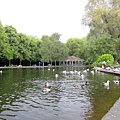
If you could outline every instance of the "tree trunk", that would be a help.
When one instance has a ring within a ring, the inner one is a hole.
[[[11,60],[9,60],[9,67],[11,64]]]
[[[55,61],[55,67],[56,65],[56,59]]]
[[[30,67],[31,65],[31,60],[30,62]]]
[[[115,62],[114,60],[116,66],[118,63],[118,57],[115,57]]]
[[[21,59],[20,61],[20,66],[21,64]]]

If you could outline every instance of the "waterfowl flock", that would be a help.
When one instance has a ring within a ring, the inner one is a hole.
[[[81,70],[76,71],[78,70],[64,70],[61,72],[62,74],[65,78],[65,79],[69,80],[70,79],[76,78],[80,80],[79,83],[73,84],[73,87],[78,89],[82,89],[88,86],[88,82],[90,82],[86,80],[87,73],[89,72],[93,77],[94,80],[95,74],[101,73],[100,72],[101,67],[100,69],[100,67],[96,67],[92,69],[84,69],[84,68]],[[103,86],[108,89],[110,88],[110,80],[106,80],[106,82],[103,82]],[[120,78],[119,80],[117,79],[115,79],[114,81],[113,79],[113,83],[117,85],[120,85]],[[46,88],[45,86],[44,91],[50,91],[52,90],[47,87]],[[60,75],[56,73],[55,76],[56,80],[57,80],[59,76]],[[54,69],[50,69],[54,71],[56,70]],[[115,69],[115,71],[118,71],[118,69]],[[111,68],[107,68],[105,69],[109,69]],[[50,70],[49,68],[48,70]]]
[[[80,80],[79,83],[73,85],[74,88],[83,89],[83,88],[88,86],[88,82],[90,82],[86,80],[87,73],[89,72],[93,77],[94,80],[94,78],[96,73],[100,73],[100,69],[102,68],[96,67],[94,69],[90,69],[74,70],[64,70],[60,73],[58,73],[60,74],[56,73],[55,68],[48,68],[48,71],[53,71],[54,76],[55,74],[55,79],[58,80],[59,80],[60,77],[58,76],[63,76],[68,79],[76,78]],[[43,88],[42,89],[43,92],[49,92],[53,89],[52,88],[47,81],[46,83],[45,81],[45,84]],[[106,88],[109,88],[110,86],[110,80],[106,80],[106,82],[103,82],[103,86]],[[119,78],[115,78],[113,81],[114,84],[116,85],[120,85],[120,78],[118,77]],[[120,68],[116,68],[114,69],[112,68],[113,71],[118,72],[120,71]],[[111,68],[107,67],[106,70],[111,70]],[[4,71],[0,70],[0,74],[4,73],[2,72]]]

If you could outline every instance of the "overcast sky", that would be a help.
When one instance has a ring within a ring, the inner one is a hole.
[[[61,34],[61,40],[62,42],[66,42],[69,38],[76,38],[74,37],[81,38],[86,37],[89,31],[88,28],[84,27],[81,23],[82,17],[84,14],[84,8],[88,1],[89,0],[0,0],[0,20],[4,26],[7,25],[11,25],[16,28],[18,32],[20,32],[30,35],[36,36],[41,39],[42,35],[50,35],[56,32],[60,34]]]

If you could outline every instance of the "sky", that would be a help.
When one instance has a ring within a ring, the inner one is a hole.
[[[89,28],[82,25],[82,17],[84,14],[84,8],[88,1],[89,0],[0,0],[0,20],[4,26],[7,25],[11,25],[15,28],[16,28],[18,33],[21,32],[25,34],[35,36],[39,38],[40,38],[44,35],[52,35],[53,33],[57,33],[61,34],[60,41],[66,43],[67,40],[71,38],[81,38],[86,37],[89,32]]]

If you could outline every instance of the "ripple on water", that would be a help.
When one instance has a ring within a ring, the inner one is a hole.
[[[19,83],[16,83],[12,86],[14,86],[14,94],[9,95],[9,97],[5,100],[7,101],[11,101],[1,107],[4,109],[7,109],[2,112],[1,113],[0,117],[11,120],[21,119],[28,120],[51,120],[56,119],[60,120],[65,119],[73,120],[73,118],[77,120],[79,118],[80,119],[80,115],[82,119],[81,120],[83,120],[86,111],[88,111],[88,107],[90,106],[89,99],[86,95],[86,89],[83,90],[79,89],[75,89],[73,86],[73,84],[78,84],[80,83],[74,75],[75,80],[74,81],[72,76],[71,79],[63,80],[63,79],[56,81],[58,80],[48,80],[53,89],[52,90],[51,92],[44,94],[41,90],[43,87],[45,82],[46,81],[42,80],[35,79],[31,81],[30,80]],[[4,94],[4,96],[8,96],[8,94]]]

